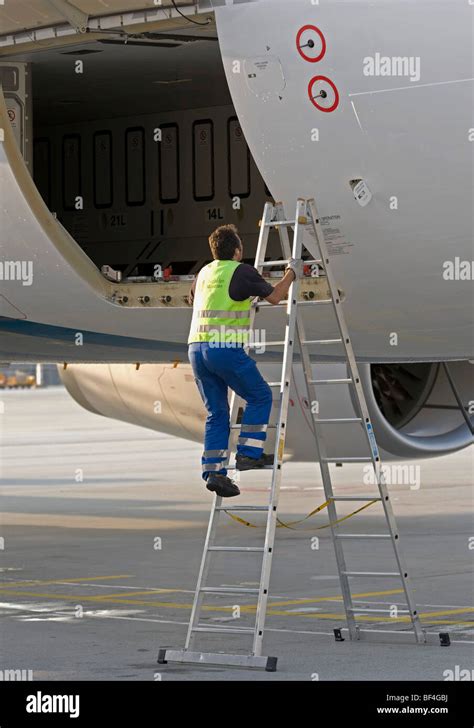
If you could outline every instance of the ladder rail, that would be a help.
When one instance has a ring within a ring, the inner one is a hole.
[[[300,281],[296,277],[289,289],[286,313],[287,319],[285,331],[285,342],[280,383],[280,398],[274,454],[274,461],[270,497],[270,507],[265,536],[264,555],[262,567],[255,625],[255,636],[253,648],[253,653],[259,657],[262,653],[264,630],[269,592],[269,586],[273,556],[277,517],[278,502],[282,475],[282,467],[287,427],[287,422],[291,377],[295,339],[297,310],[297,299]],[[303,201],[298,200],[295,230],[295,246],[301,251],[302,243],[303,229],[299,222],[300,214],[305,208]]]
[[[202,584],[206,582],[210,566],[209,549],[214,544],[220,513],[217,509],[222,499],[216,495],[213,501],[207,530],[205,543],[202,555],[200,567],[190,617],[185,644],[185,650],[191,650],[194,644],[195,632],[198,625],[204,594],[202,591]]]
[[[328,509],[328,514],[331,525],[330,530],[340,580],[347,623],[352,638],[356,637],[356,625],[354,615],[350,610],[353,606],[349,580],[343,573],[346,569],[345,558],[343,547],[336,537],[339,526],[337,523],[338,515],[331,482],[329,467],[324,460],[327,455],[323,432],[316,424],[315,418],[311,415],[311,423],[315,445],[315,453],[320,466],[326,500],[329,500]],[[309,349],[301,343],[307,340],[303,319],[300,311],[298,311],[296,327],[299,343],[299,348],[303,369],[306,395],[310,404],[318,399],[315,385],[311,383],[312,377],[312,368]],[[287,229],[279,228],[280,238],[284,256],[288,257],[290,244]],[[292,255],[296,258],[301,256],[302,251],[294,246]]]
[[[382,498],[384,512],[403,586],[405,596],[409,609],[413,628],[418,642],[424,642],[424,633],[421,625],[413,596],[407,568],[399,546],[399,535],[381,463],[380,456],[373,429],[350,337],[342,310],[342,303],[334,276],[321,225],[318,211],[314,199],[308,199],[309,217],[312,225],[332,299],[334,312],[344,349],[352,381],[350,385],[354,389],[360,416],[363,420],[365,437],[369,450],[378,489]]]
[[[203,584],[207,582],[210,566],[210,554],[215,541],[220,515],[222,511],[222,497],[215,494],[212,505],[204,547],[192,607],[185,644],[185,651],[193,648],[205,593],[202,590]],[[264,260],[269,234],[268,224],[273,216],[273,204],[266,202],[257,245],[256,261]],[[230,425],[236,421],[240,399],[235,392],[232,392],[229,416]],[[253,330],[256,312],[255,306],[250,309],[250,324],[249,331]],[[228,456],[224,466],[229,466],[230,456],[230,438],[229,439]],[[231,438],[234,430],[231,426],[230,433]]]

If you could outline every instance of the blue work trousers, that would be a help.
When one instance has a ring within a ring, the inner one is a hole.
[[[247,403],[242,419],[240,436],[238,439],[237,454],[257,459],[262,456],[272,404],[272,391],[261,375],[254,360],[248,356],[242,347],[219,347],[214,343],[190,343],[189,348],[189,358],[200,394],[208,412],[206,423],[204,449],[202,460],[202,477],[206,480],[210,472],[226,475],[227,471],[224,465],[227,460],[230,429],[229,415],[228,388],[232,390]]]

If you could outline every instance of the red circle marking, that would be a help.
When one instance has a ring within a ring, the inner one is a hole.
[[[298,52],[304,60],[314,63],[320,61],[323,57],[326,51],[326,41],[323,34],[316,26],[312,25],[304,25],[299,31],[297,35],[296,42]],[[306,55],[302,50],[300,46],[300,42],[302,34],[308,30],[314,30],[319,36],[321,40],[322,46],[321,52],[318,57],[314,58]]]
[[[308,87],[308,91],[309,97],[313,105],[319,110],[323,112],[328,113],[334,111],[338,107],[339,103],[339,93],[334,83],[328,78],[324,76],[314,76],[310,81]],[[316,81],[323,81],[329,84],[333,90],[335,95],[335,99],[333,105],[326,108],[319,105],[313,97],[313,92],[312,94],[313,87]]]

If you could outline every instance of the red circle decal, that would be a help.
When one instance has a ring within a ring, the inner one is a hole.
[[[314,106],[319,110],[323,112],[328,113],[334,111],[338,107],[339,103],[339,94],[337,89],[334,83],[328,78],[324,76],[314,76],[310,81],[308,87],[308,94],[311,101]],[[313,94],[313,88],[316,82],[321,81],[330,86],[334,94],[334,100],[331,106],[325,107],[318,104]]]
[[[305,25],[298,32],[296,40],[296,44],[298,52],[302,58],[306,61],[313,63],[317,62],[321,60],[325,54],[326,50],[326,41],[323,34],[316,26],[312,25]],[[321,41],[321,51],[319,55],[315,58],[308,56],[304,53],[300,44],[302,34],[308,30],[312,30],[316,32],[319,37]]]

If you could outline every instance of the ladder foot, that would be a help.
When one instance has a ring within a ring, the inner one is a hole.
[[[263,656],[258,656],[246,654],[218,653],[194,652],[190,650],[182,649],[178,650],[169,648],[159,650],[158,661],[159,664],[166,664],[171,663],[205,665],[215,666],[260,669],[269,672],[275,672],[277,668],[277,657]]]
[[[167,649],[160,648],[159,651],[157,661],[158,664],[167,664],[166,655]]]
[[[439,636],[440,642],[440,646],[446,646],[446,647],[451,645],[451,642],[449,633],[440,633]]]
[[[268,657],[267,660],[267,664],[265,668],[265,671],[270,672],[276,672],[277,668],[277,662],[278,658],[276,657]]]
[[[345,641],[344,637],[342,636],[342,632],[341,628],[336,628],[332,631],[334,631],[335,641],[337,642],[341,642]]]

